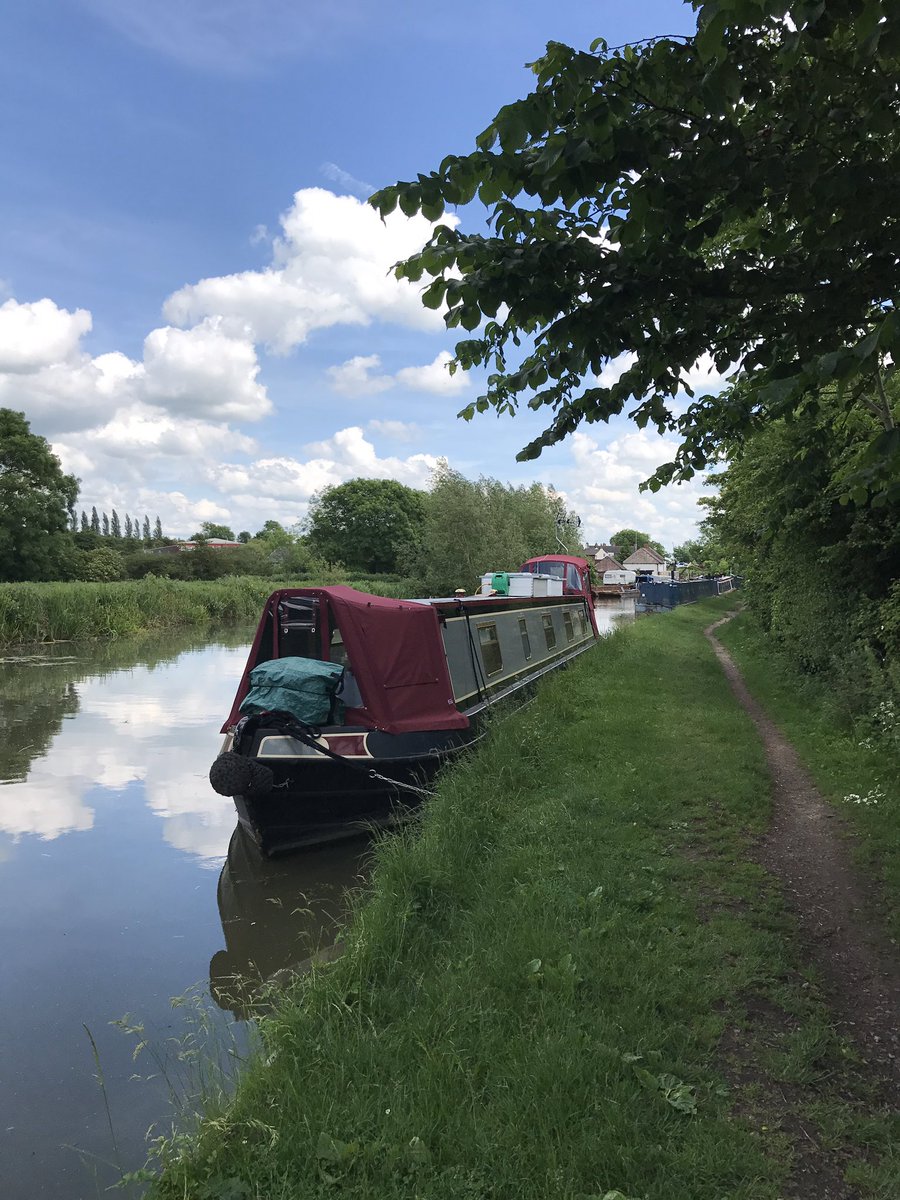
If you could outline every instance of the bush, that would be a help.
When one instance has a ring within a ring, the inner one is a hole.
[[[125,576],[125,560],[118,550],[104,546],[83,554],[79,572],[78,578],[85,581],[108,582],[120,580]]]

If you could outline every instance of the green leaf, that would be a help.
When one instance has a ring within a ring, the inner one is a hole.
[[[420,208],[419,200],[417,195],[410,191],[402,191],[399,196],[399,206],[404,215],[408,217],[413,217],[419,212]]]
[[[446,290],[446,282],[442,279],[436,279],[422,292],[422,302],[425,307],[434,310],[440,308],[443,302]]]
[[[724,48],[724,36],[728,21],[728,14],[723,11],[717,12],[704,22],[702,13],[714,6],[705,5],[698,20],[698,31],[695,37],[695,43],[700,61],[705,64],[722,55]]]

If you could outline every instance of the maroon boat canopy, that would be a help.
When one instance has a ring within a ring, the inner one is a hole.
[[[364,708],[346,708],[346,722],[397,734],[420,730],[468,728],[469,720],[456,707],[437,612],[431,604],[380,598],[343,586],[284,590],[274,593],[268,600],[231,713],[222,732],[238,719],[240,703],[247,691],[250,671],[255,664],[267,622],[273,620],[281,599],[306,595],[328,604],[330,624],[338,626],[353,675],[363,700]]]
[[[437,612],[432,605],[376,597],[341,586],[323,589],[342,636],[352,670],[365,704],[365,710],[347,709],[347,720],[372,725],[391,734],[420,730],[466,728],[469,720],[456,708]]]

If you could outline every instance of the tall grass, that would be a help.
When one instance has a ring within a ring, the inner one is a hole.
[[[814,986],[797,974],[798,954],[767,878],[748,851],[769,816],[769,787],[761,746],[748,719],[737,706],[700,630],[724,602],[711,600],[619,632],[551,681],[525,712],[497,724],[481,749],[443,778],[416,831],[381,845],[370,894],[359,905],[344,936],[344,957],[296,982],[276,1014],[260,1022],[265,1050],[243,1076],[231,1106],[214,1110],[191,1139],[157,1144],[165,1170],[151,1195],[168,1200],[234,1195],[246,1200],[344,1197],[437,1200],[769,1200],[785,1195],[791,1137],[773,1121],[746,1122],[750,1093],[732,1098],[718,1049],[723,1031],[743,1023],[747,993],[786,1007],[802,1021],[823,1021]],[[846,1160],[890,1158],[890,1140],[873,1106],[847,1103],[837,1141]],[[795,1074],[810,1073],[817,1102],[831,1093],[817,1051],[799,1048]],[[816,1118],[804,1113],[803,1135]]]
[[[389,576],[352,580],[336,574],[328,579],[279,582],[257,577],[228,577],[214,581],[181,581],[151,576],[135,581],[111,583],[64,582],[0,584],[0,645],[119,638],[150,630],[250,621],[258,617],[265,598],[281,586],[313,586],[326,583],[345,583],[360,590],[395,597],[414,594],[415,581]]]

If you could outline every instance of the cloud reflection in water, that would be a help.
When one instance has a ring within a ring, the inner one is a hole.
[[[116,819],[133,822],[135,800],[143,801],[162,822],[163,838],[174,848],[192,854],[211,867],[221,865],[235,820],[233,804],[211,792],[206,773],[219,745],[218,729],[246,660],[246,634],[236,634],[228,639],[238,645],[190,646],[197,634],[168,639],[160,661],[159,642],[148,652],[147,643],[130,649],[121,645],[109,664],[109,647],[83,647],[77,657],[48,654],[7,658],[0,694],[0,717],[9,740],[5,751],[0,751],[0,830],[16,841],[28,834],[48,841],[73,832],[91,830],[111,792],[122,802]]]

